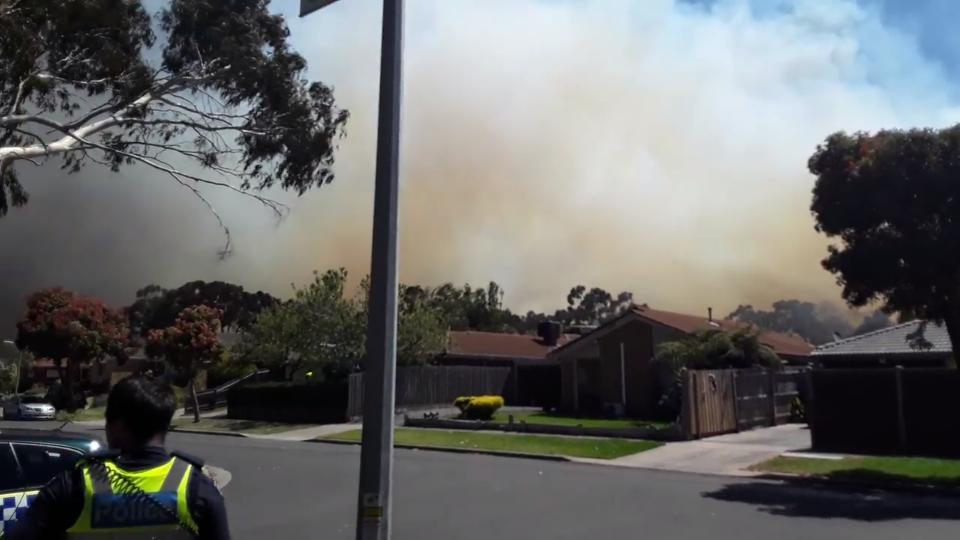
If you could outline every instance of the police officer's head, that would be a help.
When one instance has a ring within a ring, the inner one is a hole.
[[[106,411],[106,434],[108,443],[111,448],[123,451],[131,451],[151,445],[162,445],[176,407],[176,401],[170,386],[151,377],[139,376],[130,376],[117,383],[109,393]]]

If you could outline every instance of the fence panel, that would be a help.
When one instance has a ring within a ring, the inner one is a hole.
[[[761,426],[767,426],[772,424],[769,389],[769,377],[767,372],[762,370],[739,370],[735,372],[736,400],[738,429],[743,430]]]
[[[683,395],[683,410],[682,417],[689,436],[694,437],[704,437],[737,431],[736,410],[736,398],[734,390],[733,370],[692,370],[687,372]]]
[[[954,370],[930,372],[926,370],[909,370],[903,369],[901,375],[905,450],[913,454],[955,456],[960,455],[960,417],[956,413],[960,408],[960,371]]]
[[[798,369],[775,371],[760,369],[734,370],[738,429],[743,430],[763,426],[771,426],[786,423],[790,421],[794,399],[803,395],[806,376],[806,370]]]
[[[502,395],[507,384],[510,373],[510,367],[454,366],[426,366],[413,368],[398,368],[397,373],[395,403],[398,410],[408,408],[440,405],[451,406],[455,398],[464,395],[479,395],[483,394]],[[362,416],[363,398],[363,373],[350,374],[349,384],[348,417],[355,418]]]
[[[897,398],[896,369],[817,369],[812,372],[811,404],[808,414],[814,448],[818,450],[840,452],[872,452],[889,453],[896,452],[899,446],[898,400]]]

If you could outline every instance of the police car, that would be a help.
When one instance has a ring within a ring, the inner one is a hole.
[[[2,527],[0,527],[0,537],[4,536],[4,530],[10,527],[13,521],[22,516],[42,486],[59,473],[72,467],[83,457],[101,448],[101,442],[94,438],[80,434],[54,431],[14,429],[0,429],[0,501],[2,501]]]

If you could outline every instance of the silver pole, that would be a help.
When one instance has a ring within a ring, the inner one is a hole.
[[[391,492],[396,351],[397,305],[398,170],[402,69],[403,0],[384,0],[381,53],[378,135],[377,145],[373,235],[363,406],[363,419],[357,530],[357,540],[388,540],[391,536]]]

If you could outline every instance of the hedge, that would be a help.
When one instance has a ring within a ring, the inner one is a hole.
[[[231,388],[228,394],[228,417],[242,419],[287,422],[335,423],[345,422],[348,397],[348,388],[346,382],[273,382],[249,384]]]
[[[490,420],[498,409],[504,407],[504,399],[500,396],[478,396],[474,397],[461,397],[456,399],[454,403],[461,411],[464,418],[475,420]]]

